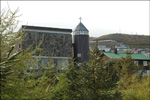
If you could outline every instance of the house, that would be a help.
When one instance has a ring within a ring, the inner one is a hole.
[[[136,49],[131,50],[132,53],[139,53],[140,50],[136,48]]]
[[[150,58],[150,53],[144,53],[144,55]]]
[[[111,48],[106,47],[106,45],[98,45],[98,49],[101,51],[106,51],[106,52],[110,51]]]
[[[118,41],[115,40],[100,40],[97,42],[106,42],[104,43],[109,42],[114,42],[114,43]]]
[[[126,45],[115,45],[115,49],[116,47],[118,52],[122,52],[122,53],[127,51],[131,51],[131,49],[127,48]]]
[[[150,66],[147,64],[150,63],[150,58],[149,58],[142,54],[132,54],[131,56],[134,61],[134,65],[135,63],[138,67],[138,65],[142,66],[141,70],[139,71],[143,70],[147,71],[146,72],[147,75],[149,71],[150,73]],[[116,51],[114,52],[104,52],[102,56],[102,59],[106,60],[113,59],[125,58],[127,55],[126,53],[119,53]]]
[[[149,58],[142,54],[132,54],[131,56],[134,61],[135,64],[138,65],[144,66],[144,69],[148,69],[148,63],[150,62],[150,58]],[[123,56],[123,58],[127,56],[127,54],[125,53],[118,53],[108,52],[104,52],[103,57],[106,59],[115,59],[122,58]]]
[[[126,45],[115,45],[115,48],[120,49],[127,49]]]
[[[140,49],[140,53],[141,53],[150,58],[150,49]]]

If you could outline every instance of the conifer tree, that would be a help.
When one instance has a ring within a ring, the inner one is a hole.
[[[87,92],[88,98],[86,99],[93,100],[111,100],[115,99],[115,100],[119,99],[119,100],[121,99],[121,95],[117,92],[116,91],[112,92],[112,90],[114,90],[117,84],[113,81],[112,82],[112,77],[110,76],[108,70],[107,72],[107,68],[104,65],[104,63],[101,57],[102,53],[98,51],[97,45],[99,44],[97,43],[96,42],[96,46],[93,51],[90,52],[90,62],[85,65],[87,66],[83,65],[82,68],[85,69],[81,71],[86,73],[84,73],[84,74],[86,82],[85,85],[86,83],[88,94]],[[87,71],[84,71],[85,70]]]
[[[1,16],[0,23],[1,23],[0,30],[1,28],[0,33],[0,66],[1,78],[0,83],[1,81],[1,86],[3,87],[6,81],[6,77],[12,73],[13,73],[13,70],[11,70],[14,64],[15,63],[19,61],[20,60],[16,57],[21,53],[21,51],[17,52],[15,50],[15,45],[21,38],[19,37],[23,37],[21,35],[21,30],[17,31],[19,32],[14,32],[15,28],[16,30],[16,26],[18,23],[19,22],[15,19],[19,16],[17,15],[16,15],[18,11],[18,8],[17,10],[13,12],[9,9],[3,9],[1,12]]]
[[[120,88],[122,88],[126,89],[132,82],[132,75],[136,74],[138,70],[140,67],[141,66],[136,66],[134,63],[134,61],[131,56],[133,54],[131,52],[127,51],[126,54],[128,56],[124,57],[123,57],[117,60],[116,63],[112,66],[117,69],[118,76],[119,78],[119,82],[118,83],[120,84],[118,84]]]
[[[30,69],[30,67],[34,68],[35,64],[39,62],[40,60],[39,58],[35,59],[32,58],[33,54],[34,54],[38,51],[42,51],[40,47],[41,41],[33,50],[33,46],[31,45],[25,50],[21,51],[21,52],[16,49],[16,44],[20,42],[23,39],[24,35],[21,29],[17,31],[16,30],[18,22],[16,19],[18,17],[17,12],[18,14],[18,8],[17,10],[13,12],[12,12],[9,7],[8,10],[3,9],[1,13],[1,20],[0,18],[1,23],[1,27],[0,42],[1,42],[0,49],[0,54],[1,58],[0,63],[0,70],[2,78],[1,77],[0,84],[1,93],[0,95],[2,100],[23,100],[21,99],[30,100],[34,100],[49,99],[52,93],[57,85],[55,85],[56,81],[55,82],[56,78],[54,74],[54,70],[49,70],[53,68],[52,62],[48,62],[45,68],[47,68],[42,74],[40,77],[37,77],[37,71],[33,69]]]
[[[121,100],[122,97],[120,93],[115,90],[117,84],[113,81],[112,80],[112,79],[103,63],[101,59],[101,54],[98,50],[97,45],[97,43],[95,49],[90,52],[90,60],[89,62],[85,62],[80,65],[80,68],[77,67],[78,64],[75,64],[75,66],[70,66],[72,67],[68,72],[66,75],[66,76],[68,83],[67,91],[63,94],[65,94],[66,92],[67,100]]]

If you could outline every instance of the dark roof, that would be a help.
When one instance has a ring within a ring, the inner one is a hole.
[[[117,54],[110,52],[104,52],[104,56],[105,55],[110,58],[120,58],[128,56],[126,55],[128,54],[122,53],[117,53]],[[149,58],[142,54],[133,54],[131,55],[132,59],[141,60],[150,60],[150,58]]]
[[[43,30],[52,31],[59,31],[68,32],[72,32],[72,29],[70,29],[58,28],[46,27],[36,26],[32,26],[22,25],[22,28],[29,29]]]
[[[77,26],[76,25],[75,31],[88,31],[89,32],[87,28],[80,22]]]

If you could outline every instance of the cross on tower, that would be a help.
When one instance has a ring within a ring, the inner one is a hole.
[[[81,23],[81,19],[82,19],[81,17],[79,18],[80,20]]]

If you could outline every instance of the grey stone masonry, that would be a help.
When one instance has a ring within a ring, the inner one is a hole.
[[[70,29],[66,30],[68,29],[56,29],[54,28],[44,29],[40,27],[38,28],[37,26],[36,28],[31,26],[28,28],[27,26],[24,30],[25,37],[22,42],[22,49],[25,49],[29,47],[29,45],[32,45],[35,41],[36,43],[34,44],[37,44],[41,42],[42,41],[42,43],[40,47],[41,48],[42,48],[44,52],[43,51],[42,56],[46,56],[61,57],[72,57],[72,36],[71,34],[72,30]],[[33,48],[35,48],[35,45],[33,45]],[[41,40],[43,39],[43,41]],[[38,53],[37,54],[38,56]]]

